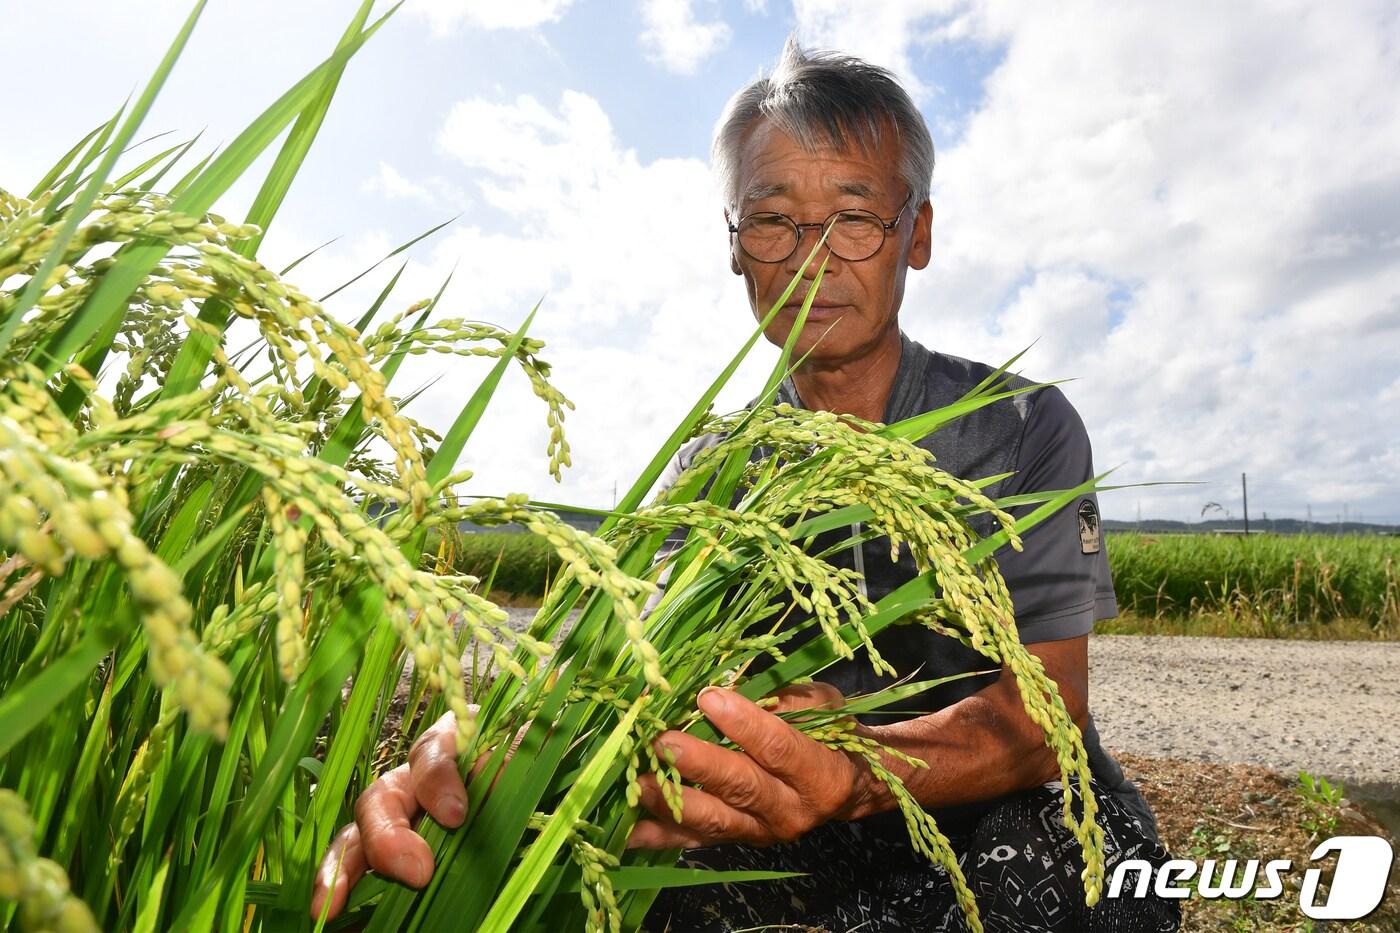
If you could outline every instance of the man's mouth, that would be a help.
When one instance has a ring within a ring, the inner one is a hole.
[[[823,299],[819,299],[813,302],[809,310],[809,317],[817,315],[825,315],[840,310],[850,308],[848,304],[841,302]],[[801,310],[802,301],[789,303],[784,306],[784,311],[790,311],[795,314]]]

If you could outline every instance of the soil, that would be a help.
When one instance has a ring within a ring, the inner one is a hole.
[[[1258,765],[1205,763],[1166,757],[1154,757],[1110,749],[1143,793],[1155,813],[1163,841],[1174,857],[1194,859],[1290,859],[1295,870],[1285,876],[1286,892],[1276,900],[1205,901],[1195,896],[1183,901],[1183,933],[1202,931],[1359,931],[1391,933],[1400,929],[1400,864],[1393,864],[1387,893],[1376,912],[1362,921],[1313,923],[1300,912],[1298,885],[1314,847],[1324,838],[1341,835],[1384,835],[1399,849],[1398,834],[1382,825],[1368,806],[1343,797],[1339,804],[1310,807],[1297,778]]]
[[[1393,725],[1400,716],[1400,644],[1161,636],[1092,636],[1090,642],[1091,709],[1104,742],[1140,787],[1156,813],[1164,842],[1177,858],[1288,858],[1295,866],[1290,890],[1275,901],[1207,902],[1195,897],[1185,901],[1183,931],[1246,930],[1274,931],[1318,929],[1299,911],[1297,884],[1318,841],[1337,834],[1385,835],[1400,849],[1400,750]],[[1400,865],[1392,864],[1391,886],[1378,911],[1362,922],[1326,924],[1326,930],[1400,931]],[[1345,796],[1337,805],[1310,807],[1299,782],[1301,770],[1339,786]]]

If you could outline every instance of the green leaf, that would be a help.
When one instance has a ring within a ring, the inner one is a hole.
[[[652,866],[623,866],[606,872],[614,891],[653,890],[721,884],[745,883],[805,877],[805,873],[797,872],[750,870],[712,870],[708,869]],[[568,892],[578,892],[580,885],[577,877],[572,883],[559,889]],[[562,872],[562,868],[557,866],[550,869],[550,874]]]
[[[139,189],[147,192],[152,191],[165,175],[174,167],[180,163],[202,136],[202,132],[191,139],[173,156],[154,173],[139,184]],[[176,195],[177,191],[172,190],[171,194]]]
[[[187,151],[192,141],[175,145],[151,157],[112,182],[113,187],[119,190],[125,188],[139,176],[176,153]]]
[[[130,103],[130,96],[122,104],[109,122],[102,127],[101,131],[71,170],[61,180],[51,196],[42,216],[45,223],[50,223],[64,207],[70,197],[83,183],[92,177],[91,173],[87,175],[82,174],[89,164],[110,152],[110,138],[120,124],[121,118]]]
[[[217,195],[244,171],[295,114],[297,120],[258,193],[248,215],[248,222],[259,225],[262,232],[239,245],[238,252],[251,258],[276,213],[319,130],[346,63],[359,48],[400,7],[402,0],[366,30],[360,31],[372,6],[372,0],[363,1],[331,57],[295,86],[247,129],[177,200],[176,208],[187,198],[194,204],[204,204],[198,213],[204,213]],[[191,333],[176,356],[161,395],[166,398],[194,389],[212,355],[214,340],[206,334]],[[200,310],[199,320],[223,329],[227,322],[228,309],[220,300],[207,300]],[[202,186],[207,174],[213,195],[208,196]]]
[[[479,422],[505,371],[513,361],[539,308],[538,302],[508,343],[496,363],[463,407],[447,432],[433,457],[426,465],[427,479],[430,485],[434,485],[450,475],[468,440]]]
[[[251,508],[251,504],[246,504],[232,511],[224,520],[196,543],[181,554],[178,560],[171,563],[172,570],[183,576],[188,576],[191,570],[228,540],[233,531],[239,526]]]
[[[258,848],[264,828],[283,803],[284,793],[304,749],[309,748],[329,708],[339,700],[340,690],[358,658],[368,619],[378,618],[378,593],[351,593],[335,625],[329,626],[313,651],[307,667],[282,706],[267,743],[267,750],[248,784],[249,792],[240,805],[213,865],[185,905],[172,928],[186,931],[207,928],[196,923],[210,904],[218,904],[227,883],[243,874]]]
[[[255,198],[247,216],[247,222],[258,226],[261,232],[239,244],[238,251],[247,258],[254,256],[304,161],[320,129],[348,60],[348,55],[333,62],[319,81],[316,96],[302,109]],[[336,50],[337,55],[355,49],[363,40],[362,31],[373,6],[373,0],[363,0],[342,35]]]
[[[51,188],[75,157],[99,135],[109,134],[115,125],[115,117],[100,124],[92,130],[68,151],[31,190],[27,196],[27,200],[34,200]]]
[[[696,428],[720,392],[763,335],[766,329],[800,282],[800,276],[795,276],[781,297],[777,299],[749,337],[669,436],[614,509],[618,514],[625,514],[635,511],[663,473],[669,463]],[[612,527],[616,519],[608,519],[599,529],[600,533]]]
[[[290,272],[303,262],[323,249],[338,241],[342,237],[336,236],[315,247],[297,258],[277,272],[279,277],[284,277]]]
[[[636,701],[613,730],[606,741],[592,756],[589,763],[555,810],[510,877],[480,927],[482,931],[508,933],[515,919],[574,829],[575,824],[603,791],[605,780],[622,765],[619,752],[644,704]]]
[[[31,679],[17,686],[9,686],[0,702],[0,760],[34,729],[44,724],[49,713],[73,691],[84,684],[90,677],[92,671],[117,641],[119,629],[114,626],[93,625],[76,646],[57,660],[48,663]]]
[[[217,197],[227,190],[291,121],[315,97],[327,75],[336,71],[383,24],[383,17],[297,83],[262,114],[188,185],[170,206],[172,211],[199,216],[207,212]],[[105,273],[95,290],[33,362],[49,375],[106,326],[111,319],[124,314],[127,299],[170,248],[163,242],[140,241],[119,250],[116,264]],[[197,384],[212,347],[209,338],[197,333],[190,335],[180,349],[162,391],[166,398],[185,392]]]
[[[373,264],[341,285],[322,296],[318,300],[323,303],[332,297],[361,279],[387,260],[405,251],[422,240],[434,234],[457,219],[453,217],[432,227],[395,248]]]
[[[117,131],[87,186],[67,210],[63,225],[55,236],[48,252],[4,321],[0,323],[0,355],[4,354],[22,317],[38,300],[51,273],[61,261],[68,243],[93,204],[122,151],[141,123],[183,49],[207,0],[198,0],[179,33],[126,119]],[[62,354],[57,360],[67,360],[70,354]],[[50,374],[55,370],[49,369],[45,372]]]
[[[132,929],[134,933],[156,933],[165,884],[171,861],[167,857],[162,863],[152,883],[142,898],[142,905]]]

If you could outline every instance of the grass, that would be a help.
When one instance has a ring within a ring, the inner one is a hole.
[[[1258,613],[1237,609],[1232,611],[1216,612],[1198,611],[1189,615],[1145,616],[1126,611],[1115,618],[1095,623],[1095,635],[1143,635],[1280,639],[1320,641],[1400,641],[1400,629],[1390,625],[1379,627],[1364,619],[1345,618],[1326,621],[1284,622],[1277,615]]]

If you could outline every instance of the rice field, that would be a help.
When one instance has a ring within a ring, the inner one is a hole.
[[[1286,536],[1261,534],[1252,536],[1156,535],[1117,532],[1109,534],[1107,546],[1122,618],[1098,624],[1100,633],[1200,634],[1316,638],[1400,638],[1400,538],[1375,536]],[[454,561],[459,570],[486,578],[495,572],[494,590],[523,605],[539,598],[549,578],[558,572],[558,562],[541,543],[527,535],[497,532],[462,535],[454,548]]]
[[[1188,632],[1192,634],[1262,635],[1272,637],[1400,637],[1400,538],[1374,536],[1280,535],[1220,536],[1198,535],[1154,535],[1119,532],[1109,535],[1107,546],[1123,622],[1099,626],[1102,631]]]

